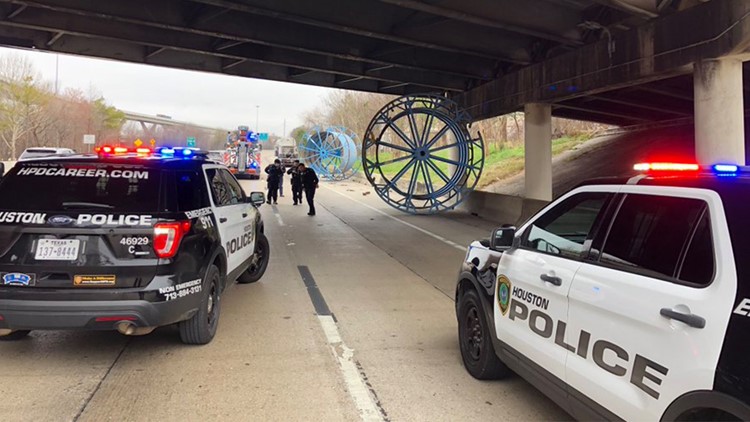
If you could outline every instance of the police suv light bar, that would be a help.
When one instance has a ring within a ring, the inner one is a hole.
[[[194,156],[206,156],[209,152],[198,148],[186,147],[167,147],[158,148],[156,152],[163,156],[181,156],[187,158]]]
[[[663,162],[654,162],[650,163],[639,163],[634,165],[633,169],[637,171],[698,171],[700,168],[698,164],[681,163]]]
[[[667,172],[697,172],[701,170],[720,176],[735,176],[741,172],[747,172],[748,168],[733,164],[715,164],[711,166],[703,166],[693,163],[656,162],[649,162],[645,163],[634,164],[633,169],[637,171],[650,173]]]

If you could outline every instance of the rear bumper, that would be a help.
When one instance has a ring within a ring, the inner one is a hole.
[[[65,301],[0,299],[0,328],[16,330],[47,330],[70,329],[97,330],[113,330],[118,322],[129,321],[138,327],[154,327],[172,324],[190,318],[198,308],[196,301],[180,299],[163,302],[151,302],[144,300],[71,300]]]
[[[243,171],[241,171],[236,168],[229,168],[230,172],[238,176],[239,175],[254,175],[252,176],[260,175],[260,169],[248,168]]]

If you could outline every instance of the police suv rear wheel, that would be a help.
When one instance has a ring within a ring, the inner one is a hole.
[[[458,317],[459,341],[463,363],[468,372],[475,378],[483,380],[503,378],[509,374],[510,370],[496,356],[491,337],[494,334],[490,332],[480,300],[475,290],[469,290],[462,295],[459,304],[457,313]]]
[[[263,233],[258,233],[253,260],[253,264],[239,277],[238,282],[242,284],[247,284],[257,282],[264,274],[268,265],[270,254],[270,245],[268,239]]]
[[[220,313],[220,274],[218,268],[212,264],[207,273],[204,285],[205,291],[198,311],[189,319],[179,323],[180,336],[183,343],[190,344],[208,344],[213,338],[217,330]]]
[[[30,332],[30,330],[16,330],[12,332],[11,333],[4,336],[0,336],[0,341],[14,341],[19,340],[26,337]]]

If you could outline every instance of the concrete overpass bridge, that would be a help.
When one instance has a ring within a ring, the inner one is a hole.
[[[155,116],[146,114],[127,111],[123,111],[127,121],[135,122],[140,124],[142,129],[148,138],[152,137],[157,126],[160,126],[168,128],[177,127],[188,127],[206,131],[215,131],[217,128],[202,126],[187,122],[175,120],[168,116],[160,115]]]
[[[376,0],[296,2],[275,2],[259,0],[140,0],[93,2],[85,0],[0,0],[0,44],[241,76],[390,94],[441,92],[464,104],[475,120],[522,110],[527,114],[527,178],[527,196],[542,199],[551,198],[550,118],[554,116],[626,125],[695,118],[697,159],[707,162],[723,161],[746,162],[743,103],[748,90],[742,75],[749,70],[743,63],[750,47],[750,2],[743,0],[448,0],[427,2],[419,0]]]
[[[697,155],[700,160],[745,162],[744,101],[749,90],[743,74],[750,42],[750,0],[339,0],[293,1],[253,0],[0,0],[0,44],[233,75],[390,94],[437,92],[458,100],[477,120],[523,109],[526,114],[526,199],[516,198],[493,210],[491,217],[503,223],[521,221],[551,197],[551,115],[625,125],[695,120]],[[178,346],[177,333],[168,326],[142,338],[125,338],[106,333],[36,332],[20,343],[0,342],[0,386],[7,386],[0,408],[4,420],[202,419],[319,420],[434,420],[567,420],[571,416],[518,377],[502,382],[476,382],[462,367],[456,336],[455,275],[470,242],[486,237],[495,224],[460,211],[430,218],[402,214],[376,198],[370,187],[347,182],[320,185],[317,217],[309,217],[286,196],[278,205],[260,207],[273,253],[267,273],[260,282],[240,287],[221,299],[222,322],[213,344],[198,348]],[[130,120],[172,127],[174,120],[128,113]],[[470,197],[479,207],[492,208],[485,192]],[[247,192],[266,189],[261,181],[241,181]],[[618,399],[652,403],[630,393]],[[273,159],[272,151],[264,151],[263,163]]]

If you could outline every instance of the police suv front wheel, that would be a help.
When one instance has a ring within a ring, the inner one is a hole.
[[[205,288],[199,309],[190,319],[179,323],[180,336],[183,343],[190,344],[208,344],[213,338],[217,330],[220,313],[220,273],[217,267],[213,265],[208,268],[203,288]]]
[[[270,244],[265,234],[259,233],[257,237],[254,254],[252,258],[252,262],[246,271],[241,274],[238,280],[239,283],[244,284],[254,283],[262,278],[267,268],[270,255]]]
[[[503,378],[509,374],[509,368],[496,356],[491,336],[495,334],[490,332],[480,300],[475,290],[468,290],[460,298],[457,313],[460,349],[463,362],[466,369],[473,377],[482,380]]]

